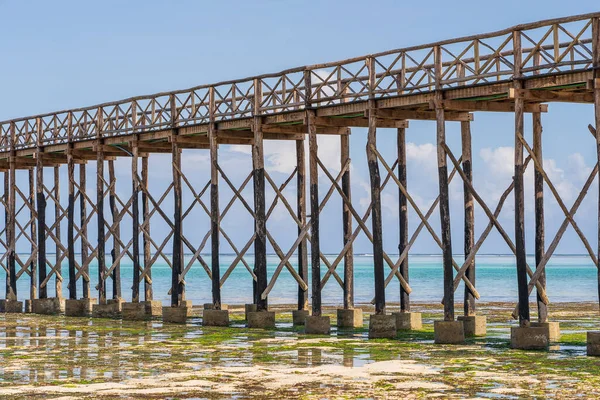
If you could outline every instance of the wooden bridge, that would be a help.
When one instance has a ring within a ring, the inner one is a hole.
[[[107,283],[112,283],[112,299],[121,299],[120,262],[129,258],[133,264],[132,308],[153,301],[152,265],[161,257],[172,267],[171,307],[185,310],[185,277],[190,268],[200,265],[212,281],[213,311],[221,310],[221,287],[235,266],[243,263],[254,280],[254,303],[248,310],[268,311],[268,296],[281,272],[288,271],[298,284],[298,316],[306,316],[309,305],[313,320],[307,330],[316,329],[322,311],[321,292],[332,277],[343,289],[345,315],[354,318],[353,241],[363,232],[373,244],[375,318],[371,320],[372,336],[377,336],[378,324],[384,324],[386,311],[385,287],[392,281],[400,282],[401,314],[410,315],[409,249],[423,228],[432,236],[443,252],[445,322],[455,322],[454,294],[461,280],[465,283],[465,317],[476,316],[475,257],[491,230],[496,229],[516,256],[519,302],[514,314],[524,329],[530,326],[529,294],[536,288],[540,323],[548,322],[544,269],[568,226],[572,225],[597,267],[597,253],[572,218],[599,171],[596,165],[575,203],[568,209],[543,168],[541,116],[551,101],[595,104],[595,125],[600,127],[600,12],[522,25],[496,32],[396,50],[330,63],[307,66],[270,74],[92,106],[0,122],[0,168],[4,173],[5,222],[0,245],[4,250],[0,260],[7,277],[5,311],[22,311],[21,299],[28,298],[27,311],[44,312],[48,289],[53,281],[57,298],[61,296],[63,281],[68,281],[67,313],[75,313],[76,301],[91,309],[93,287],[97,287],[97,309],[114,304],[108,297]],[[515,177],[494,208],[484,203],[472,182],[470,122],[477,111],[514,113],[515,120]],[[409,120],[436,120],[440,195],[428,210],[420,210],[407,189],[405,136]],[[366,148],[371,187],[371,202],[365,214],[360,214],[351,201],[349,142],[351,127],[368,127]],[[343,249],[332,263],[319,250],[319,213],[334,194],[343,200]],[[400,221],[399,259],[392,259],[382,247],[381,189],[390,184],[398,186]],[[457,264],[452,255],[448,183],[458,174],[465,187],[465,263]],[[264,168],[264,140],[290,140],[296,143],[297,167],[286,181],[278,185]],[[250,145],[254,167],[241,187],[235,187],[219,165],[219,145]],[[529,166],[535,167],[536,266],[526,265],[523,172]],[[235,244],[219,224],[234,202],[241,202],[255,221],[254,233],[246,243]],[[299,233],[291,248],[281,248],[268,230],[267,221],[277,201],[285,204]],[[181,149],[210,153],[210,181],[203,187],[194,187],[182,171]],[[149,193],[148,163],[151,153],[171,153],[173,181],[164,193]],[[551,191],[566,217],[550,246],[544,244],[544,185]],[[341,171],[335,177],[321,161],[317,146],[317,135],[339,135],[341,143]],[[182,229],[192,207],[201,207],[210,217],[210,228],[200,244],[187,239]],[[117,157],[131,157],[132,195],[126,200],[116,195],[114,161]],[[397,160],[385,160],[376,147],[376,128],[397,128]],[[510,192],[515,198],[515,236],[511,239],[497,219]],[[454,155],[445,142],[445,121],[460,121],[462,136],[462,155]],[[219,248],[224,238],[238,256],[226,271],[220,271]],[[162,243],[152,239],[150,220],[157,218],[165,222],[171,231]],[[475,239],[473,209],[477,202],[489,219],[481,236]],[[86,193],[86,164],[96,162],[96,193]],[[528,144],[523,135],[524,116],[531,113],[534,127],[533,144]],[[267,245],[281,260],[270,280],[267,274]],[[60,199],[60,167],[68,170],[68,199]],[[441,237],[436,234],[429,217],[438,206],[441,217]],[[228,186],[235,195],[222,209],[219,185]],[[282,190],[295,178],[297,191],[296,200],[286,199]],[[408,223],[409,208],[422,221],[410,237]],[[131,240],[122,241],[120,225],[131,219]],[[17,279],[30,279],[30,293],[17,293]],[[88,241],[88,224],[94,219],[98,228],[96,241]],[[251,180],[254,192],[253,204],[241,194]],[[181,204],[184,189],[195,199],[187,209]],[[329,190],[320,192],[319,171],[323,171]],[[25,258],[15,250],[24,243],[32,250]],[[89,276],[90,262],[98,263],[98,277]],[[175,209],[165,209],[162,201],[172,195]],[[276,202],[266,205],[265,192],[273,190]],[[304,144],[306,136],[309,142],[307,178]],[[52,263],[46,255],[50,245],[57,256]],[[18,170],[28,170],[28,178],[16,179]],[[589,127],[600,150],[600,140],[593,125]],[[66,221],[67,245],[60,239]],[[194,254],[190,262],[184,261],[183,252]],[[202,251],[210,251],[210,261],[202,257]],[[253,246],[253,261],[245,259]],[[305,199],[308,178],[310,199]],[[53,173],[53,179],[44,179],[44,174]],[[296,269],[289,260],[296,256]],[[308,282],[309,264],[313,278]],[[52,205],[54,216],[46,211]]]

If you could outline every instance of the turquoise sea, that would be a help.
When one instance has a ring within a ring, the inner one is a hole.
[[[553,257],[547,266],[547,292],[552,302],[571,302],[598,301],[598,273],[588,256],[570,255],[558,255]],[[501,255],[479,255],[477,259],[477,288],[484,302],[498,302],[515,301],[517,296],[515,256]],[[410,255],[410,284],[413,290],[411,297],[415,302],[440,302],[443,292],[441,255]],[[222,288],[222,301],[227,304],[244,304],[252,301],[252,285],[251,276],[243,265],[239,263]],[[355,258],[355,298],[357,304],[369,303],[373,297],[374,291],[372,256],[358,253]],[[211,301],[211,284],[207,274],[199,263],[195,263],[186,277],[186,298],[196,305]],[[296,302],[297,284],[285,267],[281,273],[269,297],[271,304],[292,304]],[[156,262],[153,267],[152,274],[155,300],[169,301],[170,267],[165,263]],[[342,289],[332,276],[323,289],[323,304],[334,306],[342,303]],[[132,266],[130,260],[121,260],[122,295],[126,300],[131,298]],[[399,284],[395,278],[386,289],[386,301],[399,302]],[[18,283],[18,298],[27,298],[29,293],[29,277],[23,274]],[[280,260],[276,255],[268,255],[268,273],[270,279]],[[224,253],[221,257],[221,275],[229,266],[236,256]],[[67,297],[68,270],[66,260],[63,264],[63,295]],[[92,265],[90,272],[92,280],[92,293],[94,298],[97,281],[96,265]],[[456,301],[462,301],[464,289],[462,283],[457,292]],[[49,296],[54,296],[54,278],[49,287]],[[534,258],[530,256],[527,263],[534,268]],[[343,266],[339,264],[337,272],[343,277]],[[4,299],[4,285],[0,285],[0,296]],[[110,279],[107,284],[110,297],[112,284]],[[247,259],[251,267],[253,259],[251,254]],[[322,263],[321,270],[324,275],[327,269]],[[456,261],[461,264],[462,256],[457,256]],[[210,255],[205,255],[205,260],[210,263]],[[2,269],[0,279],[6,279]],[[336,256],[332,255],[328,259],[332,262]],[[77,289],[81,294],[81,281]],[[23,261],[28,257],[21,255]],[[294,266],[296,260],[290,260]],[[386,265],[386,277],[389,270]]]

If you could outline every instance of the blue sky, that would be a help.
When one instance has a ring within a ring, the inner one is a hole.
[[[79,107],[136,95],[176,89],[340,59],[444,39],[493,31],[536,20],[599,11],[596,1],[505,1],[489,8],[478,1],[447,2],[355,1],[302,2],[298,1],[232,1],[228,2],[164,1],[0,1],[0,52],[3,56],[0,65],[0,120],[61,109]],[[550,174],[569,207],[596,159],[594,143],[585,126],[593,121],[593,107],[552,104],[544,117],[544,158]],[[513,134],[513,115],[478,114],[472,127],[476,187],[492,207],[511,177]],[[409,144],[409,188],[419,203],[427,205],[436,197],[437,182],[435,163],[435,125],[427,122],[412,122],[407,137]],[[353,196],[360,214],[368,202],[368,177],[365,161],[365,131],[357,128],[352,134]],[[341,248],[340,197],[332,197],[323,221],[323,250],[333,253]],[[234,182],[240,183],[251,166],[247,148],[220,146],[221,163]],[[279,183],[290,169],[294,145],[277,142],[267,144],[267,169]],[[252,220],[238,203],[222,223],[240,248],[252,230]],[[397,240],[397,189],[384,194],[385,248],[393,253]],[[576,217],[591,243],[596,243],[597,191],[595,184]],[[278,207],[268,227],[285,248],[294,241],[295,226],[283,207]],[[184,152],[184,169],[189,172],[192,182],[200,187],[208,178],[208,164],[204,152]],[[462,252],[461,186],[457,178],[452,187],[452,218],[455,252]],[[152,190],[158,192],[170,182],[169,157],[152,156]],[[199,208],[188,217],[195,222],[185,224],[186,235],[199,240],[209,225]],[[551,240],[563,217],[546,189],[548,226],[547,243]],[[321,143],[321,153],[333,170],[337,169],[338,140],[330,137]],[[128,159],[119,163],[119,191],[125,199],[130,188]],[[557,252],[580,253],[584,250],[570,229]],[[495,232],[481,251],[504,254],[508,250]],[[413,249],[418,253],[439,252],[425,232]],[[457,123],[448,125],[448,142],[456,152],[460,147]],[[381,148],[393,149],[394,130],[379,130]],[[500,220],[508,232],[513,233],[511,197]],[[530,212],[527,221],[527,250],[533,249],[533,218]],[[370,252],[370,245],[361,234],[356,247],[357,252]],[[480,209],[476,215],[477,233],[488,223]],[[222,183],[222,209],[231,194]],[[157,220],[153,232],[159,237],[165,229]],[[527,194],[527,211],[534,209],[531,190]],[[432,224],[437,230],[440,218],[434,213]],[[411,231],[417,226],[412,212]],[[293,183],[288,194],[293,200]],[[526,133],[531,136],[529,118]],[[252,191],[245,191],[250,201]],[[164,207],[169,210],[169,198]]]

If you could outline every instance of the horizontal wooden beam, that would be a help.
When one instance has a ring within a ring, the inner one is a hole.
[[[407,110],[377,109],[373,110],[378,118],[398,120],[436,120],[435,111]],[[473,114],[466,112],[457,112],[451,111],[445,113],[445,120],[450,121],[473,121],[474,119]],[[369,109],[364,113],[366,118],[369,114]]]
[[[319,131],[320,127],[368,127],[368,118],[360,117],[317,117],[314,119],[317,126],[317,133],[321,133]],[[408,128],[408,121],[402,120],[394,120],[381,118],[377,118],[377,127],[386,128]]]
[[[514,112],[515,108],[514,103],[509,103],[489,101],[473,101],[451,100],[444,100],[441,102],[441,106],[444,110],[459,111],[467,111],[472,112],[476,111],[491,112]],[[548,105],[546,104],[527,103],[525,106],[524,112],[533,113],[535,112],[544,113],[548,112]],[[429,106],[431,109],[435,109],[435,101],[431,100]]]
[[[508,96],[510,99],[521,98],[527,101],[546,102],[559,102],[582,103],[594,103],[593,93],[583,92],[582,93],[576,92],[571,92],[547,90],[512,89],[509,89]]]

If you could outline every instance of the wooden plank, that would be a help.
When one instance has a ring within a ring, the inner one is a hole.
[[[463,188],[464,198],[464,253],[466,258],[470,255],[473,250],[474,242],[474,210],[473,195],[469,189],[469,185],[465,183]],[[462,154],[463,158],[462,167],[466,179],[471,185],[473,181],[472,170],[471,127],[469,122],[461,122],[461,132]],[[469,288],[465,286],[464,297],[464,316],[473,316],[476,312],[476,298]],[[475,259],[469,265],[465,273],[466,278],[470,281],[473,286],[476,282],[476,272]]]
[[[584,92],[583,93],[551,90],[534,90],[518,88],[509,89],[508,98],[513,99],[520,98],[525,101],[546,102],[557,102],[580,103],[594,103],[594,97],[592,93]]]
[[[478,111],[491,112],[514,112],[514,103],[510,103],[494,101],[481,101],[447,100],[443,100],[442,105],[445,110],[463,111],[470,112]],[[524,112],[531,113],[546,113],[548,110],[548,104],[543,104],[529,103],[525,105]],[[430,108],[434,108],[434,106],[430,101]]]
[[[409,245],[408,207],[407,202],[407,198],[399,187],[399,196],[398,200],[399,214],[399,243],[398,247],[400,254],[404,253]],[[407,188],[406,132],[403,127],[397,130],[398,174],[398,179],[403,186]],[[401,312],[410,312],[410,294],[400,284],[400,308]],[[400,265],[399,270],[405,281],[409,283],[409,257],[405,256]]]
[[[304,141],[296,141],[297,182],[297,217],[300,224],[298,224],[298,237],[302,232],[302,227],[306,225],[307,216],[306,213],[306,177],[305,152]],[[305,283],[308,283],[308,257],[307,240],[303,237],[298,246],[298,274]],[[308,290],[304,290],[298,285],[298,310],[308,310]]]
[[[315,123],[317,125],[317,133],[323,133],[324,127],[368,127],[368,118],[360,117],[336,117],[338,118],[330,117],[315,117]],[[385,128],[408,128],[408,121],[400,120],[393,120],[378,118],[376,122],[378,127]],[[340,130],[338,134],[348,134],[348,130]]]
[[[344,198],[342,201],[342,209],[343,241],[344,247],[349,246],[344,256],[344,277],[343,298],[344,309],[350,309],[354,308],[354,264],[352,240],[353,227],[352,220],[353,216]],[[348,134],[340,137],[340,164],[342,168],[350,163],[350,143]],[[345,197],[351,201],[351,189],[350,168],[347,167],[342,177],[342,189]]]
[[[519,135],[524,135],[524,99],[521,95],[515,98],[515,131],[514,172],[515,182],[514,194],[515,204],[515,237],[519,308],[519,322],[521,327],[528,327],[530,324],[530,315],[527,285],[526,256],[524,222],[524,197],[523,166],[523,146],[519,139]],[[513,32],[513,41],[515,58],[514,69],[514,77],[521,77],[522,58],[521,49],[521,32]],[[522,84],[519,80],[515,80],[514,84],[514,88],[517,92],[522,88]]]

